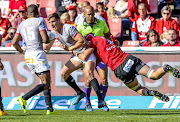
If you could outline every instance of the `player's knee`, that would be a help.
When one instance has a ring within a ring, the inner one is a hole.
[[[68,78],[68,73],[66,72],[61,71],[60,74],[61,76],[64,80]]]
[[[44,87],[44,90],[47,89],[51,88],[50,87],[50,83],[48,82],[47,81]]]
[[[160,79],[160,76],[156,75],[155,71],[152,69],[150,69],[147,74],[147,77],[151,79],[156,80]]]

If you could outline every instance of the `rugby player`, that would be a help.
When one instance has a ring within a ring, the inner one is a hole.
[[[146,77],[154,80],[158,80],[159,79],[168,72],[172,74],[174,76],[178,78],[180,78],[180,74],[178,70],[168,65],[166,65],[163,67],[159,68],[155,71],[148,66],[139,59],[131,55],[124,52],[118,47],[109,40],[99,36],[95,36],[92,34],[87,34],[86,37],[86,39],[88,42],[89,47],[94,48],[94,54],[96,55],[98,62],[102,60],[106,65],[110,67],[112,71],[114,71],[115,76],[119,79],[123,81],[126,86],[133,90],[141,95],[150,96],[154,96],[163,101],[169,101],[169,97],[155,90],[150,90],[147,88],[140,85],[142,84],[139,84],[137,78],[136,79],[136,74],[145,76]]]
[[[56,39],[61,43],[60,45],[63,49],[67,51],[76,51],[76,56],[73,56],[62,68],[60,73],[64,81],[70,86],[77,92],[77,95],[75,99],[72,104],[74,105],[78,104],[78,103],[81,99],[85,97],[85,93],[78,87],[74,79],[70,74],[74,71],[84,66],[83,70],[86,84],[89,87],[91,84],[98,97],[98,108],[101,108],[105,106],[106,104],[103,99],[100,91],[100,87],[97,80],[94,76],[94,72],[93,74],[96,64],[96,58],[93,53],[93,51],[90,47],[90,50],[86,48],[86,41],[74,26],[68,24],[64,24],[60,22],[60,19],[57,13],[53,13],[48,16],[48,20],[53,30],[51,31],[55,36]],[[77,56],[77,55],[81,56],[82,55],[86,56],[87,57],[83,60],[80,60]],[[61,45],[66,45],[65,47],[61,46]],[[53,41],[51,44],[52,45]]]
[[[47,108],[47,114],[57,114],[53,109],[51,99],[51,93],[50,84],[51,80],[50,73],[50,68],[47,61],[46,54],[43,50],[43,44],[46,45],[50,42],[47,34],[46,29],[47,28],[44,22],[41,18],[38,18],[38,8],[36,5],[33,4],[29,5],[27,9],[27,13],[28,19],[25,20],[18,26],[17,31],[14,38],[13,39],[12,43],[13,45],[16,49],[18,51],[25,56],[25,61],[31,72],[36,74],[40,79],[42,83],[36,86],[30,91],[24,95],[18,97],[18,100],[25,114],[27,112],[26,107],[27,104],[26,101],[33,96],[43,91]],[[23,51],[19,44],[18,43],[21,39],[21,38],[25,41],[26,45],[26,51]]]

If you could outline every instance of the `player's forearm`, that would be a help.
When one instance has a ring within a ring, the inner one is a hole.
[[[75,45],[72,46],[67,49],[70,51],[71,51],[79,48],[87,44],[86,43],[85,41],[80,41],[82,42],[76,42]]]
[[[18,43],[12,43],[15,49],[20,53],[24,55],[24,52],[21,47]]]

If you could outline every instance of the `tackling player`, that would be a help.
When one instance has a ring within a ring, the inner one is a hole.
[[[42,83],[33,88],[32,90],[27,93],[23,96],[18,96],[18,100],[25,114],[26,112],[26,105],[27,105],[26,101],[33,96],[43,91],[47,108],[47,114],[56,114],[56,113],[53,109],[51,99],[51,94],[50,83],[51,79],[50,74],[50,68],[47,61],[46,54],[43,50],[43,45],[47,45],[49,42],[49,38],[46,31],[47,26],[46,28],[44,21],[40,18],[38,18],[38,8],[36,5],[33,4],[29,5],[27,9],[27,13],[28,19],[25,20],[18,26],[17,31],[14,38],[12,42],[13,45],[16,49],[18,51],[25,56],[25,61],[31,72],[36,74],[40,79]],[[23,51],[19,44],[18,43],[21,39],[22,37],[25,42],[26,42],[26,51]]]
[[[94,48],[94,53],[99,61],[101,61],[102,60],[106,65],[110,67],[112,71],[114,71],[115,76],[124,82],[124,84],[128,87],[141,95],[152,96],[154,96],[163,101],[169,101],[169,97],[155,90],[150,90],[145,87],[141,86],[138,82],[137,77],[136,79],[136,74],[142,75],[146,77],[154,80],[158,80],[159,79],[168,72],[172,74],[174,76],[178,78],[180,78],[180,74],[178,70],[168,65],[166,65],[163,67],[159,68],[155,71],[148,66],[139,59],[131,55],[124,52],[118,47],[109,40],[99,36],[94,37],[94,35],[92,34],[88,34],[87,33],[86,38],[90,47],[93,48]]]

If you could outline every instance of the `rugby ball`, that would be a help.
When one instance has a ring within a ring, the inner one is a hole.
[[[47,34],[51,43],[53,41],[55,40],[55,36],[51,31],[47,31]]]

